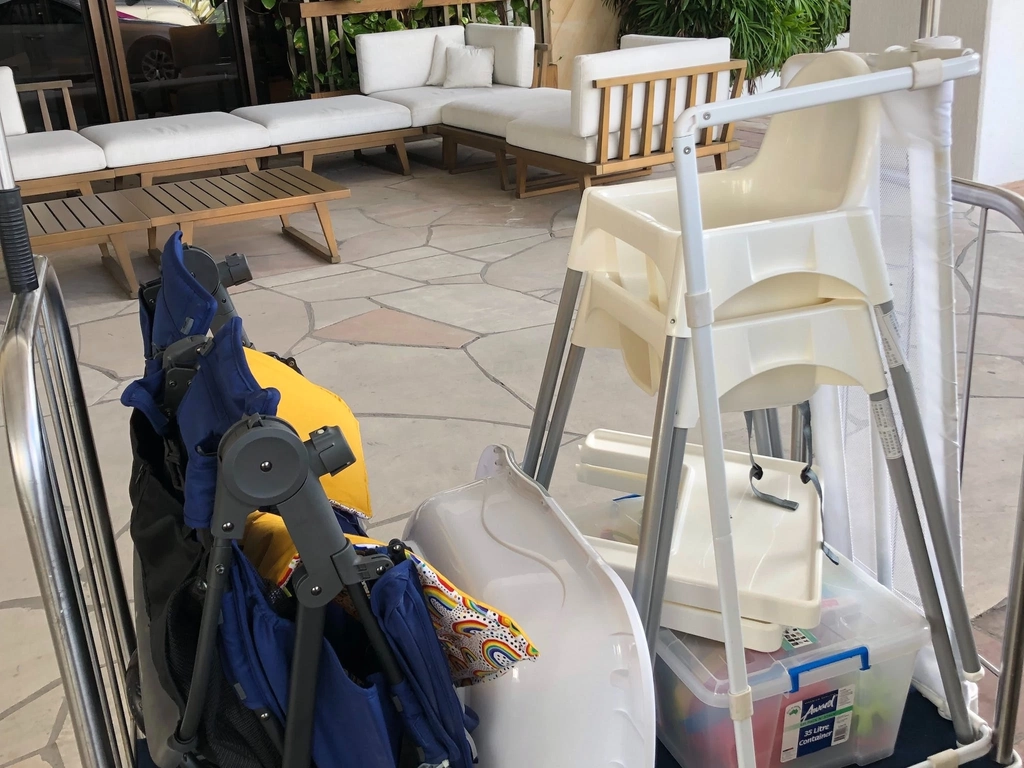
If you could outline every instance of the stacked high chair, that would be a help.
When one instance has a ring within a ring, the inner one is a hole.
[[[720,414],[803,404],[822,385],[857,386],[868,394],[907,541],[957,742],[969,745],[977,736],[962,693],[962,679],[977,680],[982,674],[910,374],[901,353],[892,295],[870,196],[877,173],[880,107],[876,94],[934,85],[977,72],[977,57],[969,54],[926,59],[913,66],[874,75],[856,55],[838,52],[815,59],[792,80],[785,98],[776,93],[682,114],[675,131],[676,177],[585,192],[522,468],[542,485],[549,484],[586,347],[619,348],[632,381],[659,400],[652,436],[595,431],[581,446],[580,479],[644,496],[637,544],[589,539],[631,587],[653,654],[662,625],[724,640],[739,767],[755,767],[743,639],[759,637],[772,620],[813,627],[820,609],[821,570],[838,561],[823,540],[818,472],[810,463],[763,459],[724,451]],[[756,158],[747,168],[697,175],[694,137],[724,121],[776,113]],[[886,367],[891,377],[916,475],[930,541],[926,538],[887,388]],[[686,446],[686,435],[700,420],[704,446]],[[802,584],[806,599],[785,601]],[[780,547],[774,539],[791,537],[797,545]],[[944,603],[951,621],[955,646],[945,622]],[[775,567],[789,576],[772,578]]]

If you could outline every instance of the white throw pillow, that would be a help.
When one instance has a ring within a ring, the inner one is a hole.
[[[434,39],[432,59],[426,85],[431,86],[440,86],[444,83],[447,71],[447,65],[446,52],[449,47],[459,47],[454,42],[437,34]]]
[[[492,87],[494,64],[494,48],[484,48],[468,46],[462,47],[450,47],[445,51],[447,67],[447,71],[443,85],[444,88],[455,88]]]

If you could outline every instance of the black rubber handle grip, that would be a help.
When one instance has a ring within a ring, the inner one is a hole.
[[[38,280],[29,236],[21,201],[20,189],[0,189],[0,248],[3,252],[3,258],[11,291],[16,294],[30,292],[38,288]]]

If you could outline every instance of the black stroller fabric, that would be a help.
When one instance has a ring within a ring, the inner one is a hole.
[[[205,339],[217,303],[184,267],[180,234],[174,235],[164,250],[162,283],[154,311],[139,296],[146,360],[145,375],[126,390],[121,402],[135,409],[131,422],[134,462],[131,491],[133,507],[131,530],[141,576],[141,603],[150,627],[150,643],[139,652],[150,654],[160,687],[184,711],[198,647],[212,537],[209,528],[217,482],[217,448],[222,435],[241,418],[254,414],[275,415],[282,392],[259,385],[248,368],[240,319],[234,317],[210,340]],[[400,685],[387,686],[361,626],[337,601],[328,605],[315,697],[312,756],[316,768],[469,767],[475,760],[466,734],[477,722],[458,700],[411,561],[394,566],[371,585],[371,607],[406,678]],[[264,580],[235,543],[229,585],[223,597],[213,675],[204,702],[195,755],[222,768],[279,768],[282,757],[267,729],[268,723],[282,726],[288,718],[289,673],[295,641],[295,597]],[[170,345],[189,336],[200,340],[201,362],[175,413],[163,408],[163,353]],[[337,522],[344,533],[365,536],[357,516],[336,507]],[[146,711],[147,732],[155,732]]]

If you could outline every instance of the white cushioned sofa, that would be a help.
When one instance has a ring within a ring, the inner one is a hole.
[[[82,129],[28,134],[10,69],[0,67],[0,106],[18,180],[29,185],[26,194],[76,189],[86,193],[97,179],[139,174],[144,187],[162,176],[245,166],[254,171],[263,157],[297,153],[308,170],[317,154],[382,146],[393,146],[405,173],[410,172],[404,140],[428,133],[444,137],[443,164],[454,172],[458,145],[463,144],[494,152],[503,189],[507,181],[506,153],[516,157],[516,193],[521,196],[635,176],[671,160],[672,123],[687,107],[740,94],[746,63],[730,60],[729,39],[688,39],[630,35],[623,37],[620,50],[575,57],[571,89],[532,87],[537,73],[535,34],[530,27],[473,24],[357,35],[355,39],[361,93],[240,108],[231,113],[210,112],[98,125]],[[731,125],[704,132],[697,154],[715,156],[720,168],[725,166],[725,152],[734,147]],[[531,165],[562,174],[531,185],[526,176]],[[67,82],[41,85],[63,87],[68,107]]]

